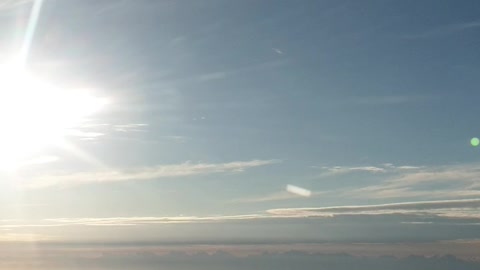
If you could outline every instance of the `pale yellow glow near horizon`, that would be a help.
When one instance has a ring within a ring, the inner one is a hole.
[[[55,145],[62,142],[69,129],[77,127],[88,117],[92,116],[106,105],[107,100],[96,96],[90,91],[85,90],[63,89],[56,87],[54,83],[41,80],[18,66],[12,64],[0,66],[0,169],[8,169],[14,167],[45,147]]]

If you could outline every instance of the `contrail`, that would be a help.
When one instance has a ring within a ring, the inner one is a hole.
[[[30,14],[28,23],[27,28],[20,53],[20,62],[22,66],[26,64],[31,45],[34,35],[38,21],[40,13],[43,3],[44,0],[34,0],[32,8]]]

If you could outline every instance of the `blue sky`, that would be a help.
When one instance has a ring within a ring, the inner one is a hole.
[[[65,89],[88,86],[112,102],[103,109],[71,130],[64,138],[69,144],[46,146],[27,159],[18,169],[2,171],[0,212],[6,239],[27,238],[69,241],[89,240],[130,241],[224,241],[228,240],[343,241],[392,242],[420,239],[427,241],[478,238],[480,180],[479,149],[469,145],[471,137],[479,137],[479,58],[480,4],[476,1],[140,1],[108,1],[44,0],[27,62],[28,71]],[[28,1],[0,1],[0,41],[2,62],[17,53],[23,42],[32,3]],[[288,184],[311,190],[311,196],[304,197],[285,191]]]

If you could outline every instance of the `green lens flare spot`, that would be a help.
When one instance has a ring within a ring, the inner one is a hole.
[[[475,137],[473,138],[472,138],[470,142],[472,146],[473,146],[475,147],[480,145],[480,139]]]

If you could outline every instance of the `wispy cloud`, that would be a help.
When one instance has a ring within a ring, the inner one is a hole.
[[[30,223],[21,220],[5,221],[0,222],[0,229],[7,229],[31,228],[50,227],[73,226],[131,226],[153,224],[176,224],[199,223],[206,223],[229,222],[243,221],[263,219],[269,218],[269,216],[265,214],[247,214],[243,215],[226,215],[204,216],[152,216],[122,217],[114,217],[94,218],[90,217],[78,218],[58,218],[44,219],[34,223]]]
[[[392,176],[388,179],[378,184],[366,187],[353,191],[349,192],[350,196],[359,196],[373,198],[405,198],[409,197],[440,198],[471,197],[480,195],[480,166],[477,164],[439,166],[410,169],[410,166],[406,169]]]
[[[350,167],[335,166],[333,167],[323,167],[321,168],[333,174],[339,174],[362,171],[367,172],[375,173],[384,172],[386,171],[386,168],[371,166]]]
[[[293,194],[287,191],[279,191],[273,193],[262,196],[252,197],[237,199],[230,201],[233,203],[255,203],[268,202],[277,201],[288,200],[299,199],[306,198],[295,194]],[[311,192],[311,196],[316,196],[322,194],[321,192]]]
[[[222,222],[248,220],[266,218],[266,216],[257,214],[252,214],[248,215],[215,216],[206,216],[202,217],[194,216],[185,216],[163,217],[121,217],[99,218],[68,218],[46,219],[45,222],[50,222],[54,224],[73,225],[100,226],[129,226],[147,224],[161,224],[194,223],[203,223]]]
[[[116,133],[120,133],[124,134],[131,133],[145,132],[148,131],[148,124],[144,123],[127,123],[123,124],[97,123],[86,123],[76,128],[67,130],[66,135],[70,138],[77,138],[81,140],[95,141],[112,134]]]
[[[281,55],[285,53],[281,50],[277,48],[272,48],[272,50],[276,53]]]
[[[401,198],[404,199],[420,198],[425,199],[445,199],[470,198],[480,196],[480,168],[479,164],[448,165],[438,166],[419,166],[403,165],[399,166],[388,163],[372,166],[341,166],[321,167],[322,172],[319,175],[320,178],[334,177],[339,175],[364,173],[365,174],[375,174],[383,179],[380,182],[359,188],[351,189],[345,187],[340,190],[336,190],[344,196],[358,198],[381,199]]]
[[[417,222],[418,224],[433,221],[421,219],[426,217],[439,219],[470,222],[472,224],[476,224],[480,218],[480,199],[473,199],[471,200],[451,200],[404,202],[399,203],[368,205],[356,205],[302,208],[282,208],[270,209],[260,213],[232,215],[196,216],[154,216],[120,217],[109,217],[99,218],[95,217],[73,218],[60,218],[44,219],[34,223],[23,222],[20,220],[8,221],[2,221],[0,227],[9,229],[22,228],[47,227],[68,226],[132,226],[150,224],[175,224],[198,223],[221,223],[244,222],[252,222],[264,220],[280,220],[314,218],[333,218],[341,216],[368,216],[395,215],[416,217],[419,219],[413,220],[404,220],[413,226]],[[466,223],[458,223],[464,225]]]
[[[184,35],[179,35],[181,36],[178,36],[170,40],[169,44],[173,47],[173,46],[177,46],[183,43],[187,42],[188,38],[188,37]]]
[[[287,200],[307,198],[325,194],[326,192],[311,191],[307,189],[292,185],[287,185],[284,190],[277,191],[266,195],[260,196],[237,199],[230,201],[233,203],[256,203],[267,202]]]
[[[383,215],[400,214],[423,215],[432,215],[444,217],[457,217],[480,218],[478,211],[480,208],[480,199],[474,199],[470,200],[452,200],[430,201],[407,202],[386,204],[338,206],[310,208],[284,208],[267,210],[267,213],[277,216],[288,217],[332,217],[342,215]]]
[[[148,126],[148,124],[144,123],[132,123],[128,124],[121,124],[113,125],[112,127],[114,131],[123,132],[144,132]]]
[[[328,166],[320,167],[322,171],[317,177],[334,179],[340,175],[351,174],[357,176],[364,174],[362,177],[369,177],[368,174],[375,175],[375,183],[358,188],[358,186],[353,187],[344,186],[340,189],[333,191],[346,197],[353,198],[384,199],[410,199],[419,198],[432,200],[439,199],[448,199],[471,198],[480,196],[480,168],[479,164],[448,165],[438,166],[419,166],[403,165],[399,166],[388,163],[372,166]]]
[[[389,106],[407,104],[426,102],[432,100],[437,99],[437,97],[430,96],[416,95],[368,95],[366,96],[354,96],[337,100],[331,100],[330,104],[337,106],[357,106],[361,107],[366,106],[370,107],[373,106]]]
[[[219,173],[223,173],[242,172],[251,168],[275,164],[281,162],[278,160],[252,160],[250,161],[240,161],[225,163],[192,163],[188,162],[180,164],[164,165],[149,167],[136,168],[128,170],[115,170],[91,172],[73,173],[54,175],[47,175],[34,178],[27,182],[25,186],[29,188],[37,188],[53,186],[63,186],[80,184],[85,183],[102,183],[109,182],[130,181],[149,180],[172,177],[182,177],[194,175],[199,175]]]
[[[391,173],[407,171],[416,170],[423,168],[422,166],[408,166],[404,165],[400,166],[396,166],[390,163],[387,163],[379,165],[371,166],[373,165],[367,166],[324,166],[320,168],[324,171],[320,176],[329,176],[343,174],[353,173],[357,172],[376,173]]]
[[[242,67],[232,68],[233,69],[214,71],[209,73],[201,74],[195,77],[193,81],[197,81],[204,82],[223,79],[229,76],[235,75],[247,72],[252,72],[271,69],[284,65],[287,62],[284,60],[275,60],[277,61],[264,62]]]
[[[370,96],[368,97],[358,97],[351,100],[351,104],[352,103],[360,105],[391,105],[407,103],[414,102],[421,100],[422,100],[422,98],[413,96]]]
[[[228,75],[232,73],[233,72],[223,71],[217,71],[219,72],[214,72],[200,75],[198,78],[198,80],[203,81],[207,81],[223,79],[227,77]]]
[[[464,22],[445,25],[440,26],[426,31],[413,34],[404,35],[401,37],[408,39],[415,39],[428,38],[440,36],[448,35],[472,29],[476,29],[480,28],[480,21],[476,21]]]
[[[169,136],[164,136],[165,139],[178,143],[183,143],[187,142],[190,138],[186,136],[176,135],[167,135]]]
[[[296,199],[300,197],[285,191],[278,191],[280,192],[276,192],[262,196],[243,198],[239,199],[235,199],[230,202],[234,203],[254,203],[267,202],[285,200]]]

